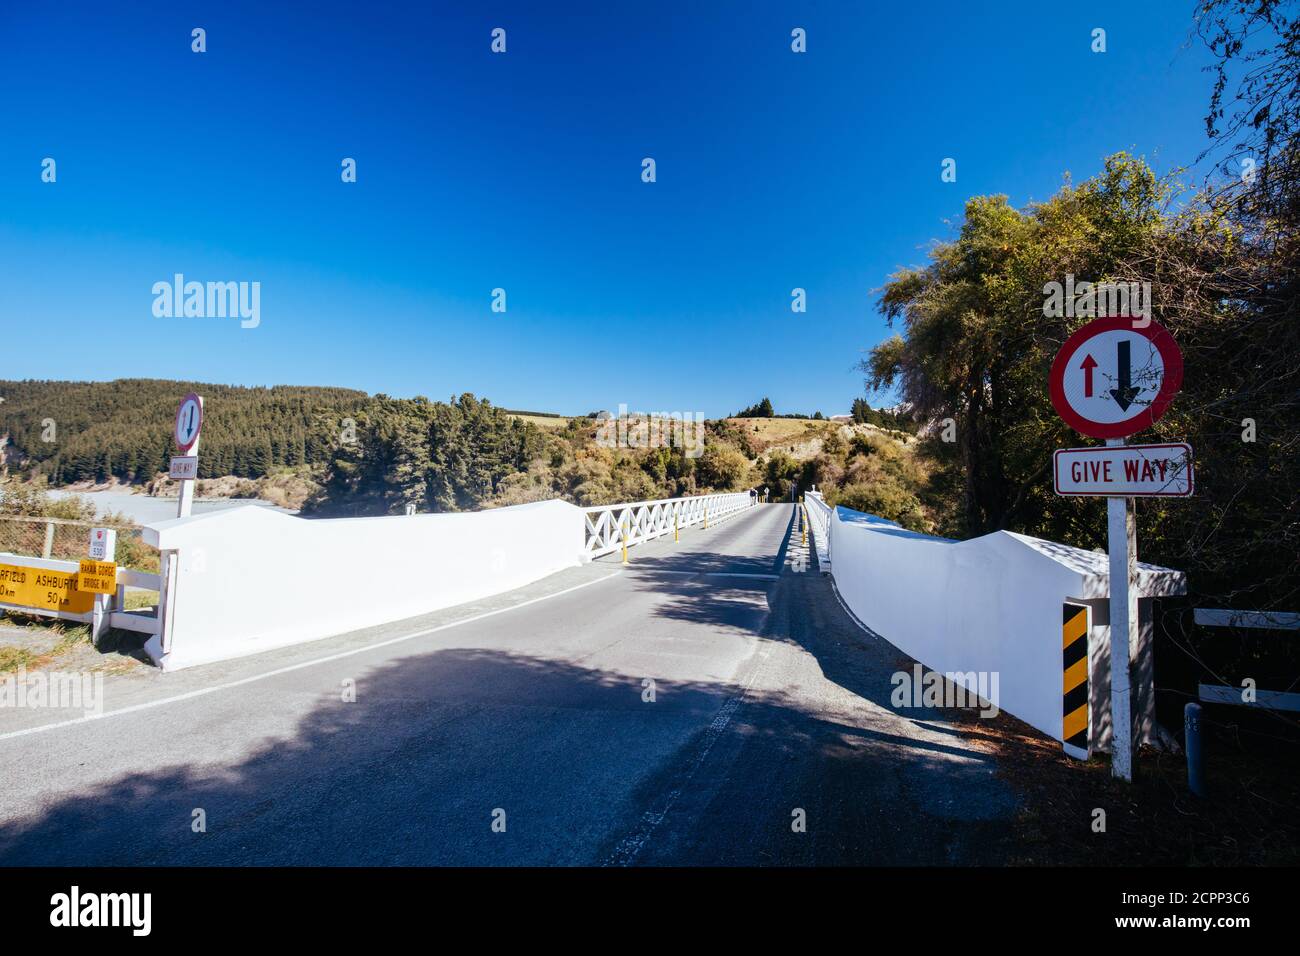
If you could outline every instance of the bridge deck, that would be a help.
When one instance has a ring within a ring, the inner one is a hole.
[[[0,710],[0,755],[8,773],[0,798],[0,864],[770,864],[998,862],[1014,801],[966,733],[931,711],[890,709],[891,675],[912,662],[847,619],[822,574],[795,572],[802,555],[790,505],[761,506],[718,525],[634,548],[625,569],[614,555],[489,601],[239,661],[107,681],[105,718],[54,726],[49,712]],[[195,809],[205,812],[207,833],[192,832]],[[806,813],[806,833],[791,829],[797,809]],[[505,810],[505,833],[492,831],[496,810]],[[341,699],[348,681],[355,681],[356,701]]]

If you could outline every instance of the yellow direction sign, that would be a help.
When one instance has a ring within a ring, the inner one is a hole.
[[[78,590],[84,592],[107,594],[115,593],[117,564],[111,561],[80,560],[78,578],[76,585]]]
[[[3,564],[0,564],[0,602],[15,605],[87,614],[93,607],[93,594],[78,589],[76,583],[77,573]]]

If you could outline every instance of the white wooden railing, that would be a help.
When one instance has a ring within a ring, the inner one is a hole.
[[[1291,631],[1300,630],[1300,613],[1281,611],[1262,611],[1196,608],[1194,612],[1195,624],[1207,627],[1246,628]],[[1242,687],[1198,683],[1198,695],[1201,701],[1248,706],[1266,709],[1300,712],[1300,693],[1256,689],[1252,697],[1245,694]]]
[[[118,628],[148,634],[158,634],[161,627],[159,612],[161,601],[150,610],[127,611],[125,607],[125,597],[128,588],[161,591],[162,581],[160,574],[117,568],[116,593],[109,595],[95,595],[93,608],[89,611],[79,612],[0,602],[0,611],[9,611],[23,614],[49,617],[91,625],[92,639],[96,644],[107,628]],[[44,570],[76,574],[79,569],[79,561],[43,558],[0,552],[0,563],[39,571]]]
[[[812,533],[813,543],[817,553],[819,565],[822,571],[829,571],[831,567],[830,534],[830,522],[833,508],[825,502],[820,493],[814,490],[804,494],[804,507]]]
[[[751,507],[757,499],[747,491],[607,505],[584,508],[585,527],[583,556],[586,561],[633,545],[697,525],[712,525]]]

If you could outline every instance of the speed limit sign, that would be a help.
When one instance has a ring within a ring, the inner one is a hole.
[[[198,440],[202,425],[202,402],[198,394],[190,393],[181,402],[176,415],[174,433],[176,447],[183,452],[188,452]]]

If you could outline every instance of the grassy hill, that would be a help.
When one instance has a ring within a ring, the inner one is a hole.
[[[372,399],[363,392],[340,388],[285,386],[256,388],[153,379],[127,379],[108,382],[0,381],[0,434],[8,437],[3,450],[6,469],[31,477],[43,476],[55,485],[87,481],[106,482],[114,478],[130,482],[145,482],[166,469],[175,450],[171,436],[177,404],[190,391],[200,392],[205,400],[200,477],[262,478],[280,469],[324,464],[347,419],[354,418]]]
[[[124,482],[155,494],[172,491],[164,473],[174,450],[171,437],[175,404],[190,390],[205,396],[199,494],[260,498],[322,514],[399,514],[412,504],[420,511],[466,510],[561,497],[583,506],[767,486],[776,498],[817,485],[830,499],[877,512],[922,529],[933,524],[919,496],[925,476],[912,451],[914,437],[869,425],[796,418],[730,418],[706,422],[703,454],[690,455],[681,447],[612,447],[599,439],[599,423],[591,417],[505,410],[469,394],[440,403],[425,398],[397,399],[345,389],[287,386],[248,388],[179,381],[135,379],[103,383],[0,381],[0,434],[9,436],[3,451],[3,470],[12,477],[65,486]]]

